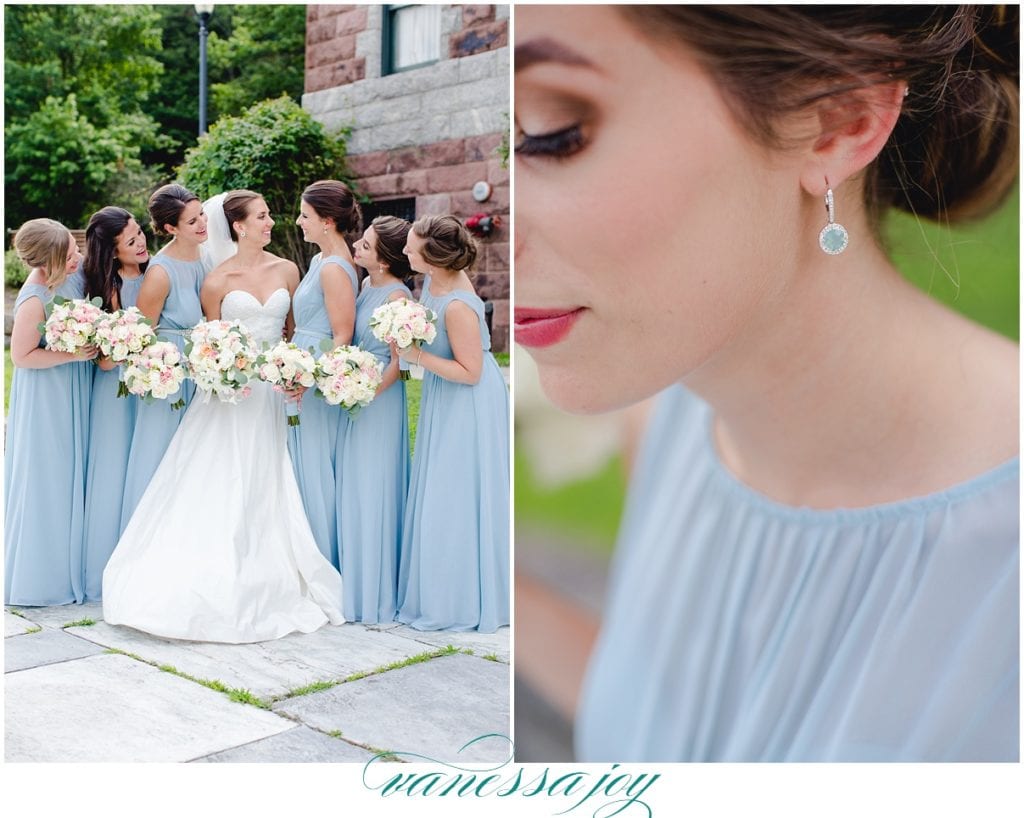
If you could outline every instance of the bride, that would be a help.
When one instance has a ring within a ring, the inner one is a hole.
[[[255,383],[251,395],[234,405],[200,398],[193,401],[107,565],[103,578],[104,620],[169,638],[234,643],[257,642],[342,622],[342,578],[318,550],[306,518],[286,446],[286,424],[282,399],[268,384]],[[274,223],[261,196],[238,189],[215,197],[203,205],[209,219],[209,250],[216,265],[202,286],[201,298],[206,320],[239,320],[258,342],[274,344],[291,321],[290,299],[299,281],[296,265],[265,251]]]

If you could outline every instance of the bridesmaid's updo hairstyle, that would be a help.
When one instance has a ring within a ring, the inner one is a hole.
[[[103,299],[103,309],[109,311],[113,310],[113,297],[116,292],[119,300],[122,281],[120,274],[120,261],[116,258],[115,250],[117,239],[134,217],[130,212],[120,207],[109,206],[101,209],[90,217],[86,230],[86,254],[83,266],[85,281],[85,293],[88,298],[99,296]],[[141,269],[145,270],[146,264],[141,264]]]
[[[342,182],[334,180],[322,180],[311,183],[302,193],[302,200],[311,207],[322,218],[334,218],[335,230],[351,242],[360,233],[362,226],[362,214],[360,206],[354,194],[348,186]]]
[[[375,251],[378,259],[386,263],[391,274],[405,281],[413,275],[408,258],[403,252],[411,226],[408,221],[394,216],[378,216],[371,222],[376,238],[376,244]]]
[[[181,185],[172,183],[158,188],[151,196],[148,203],[148,210],[153,229],[158,233],[168,235],[165,226],[169,225],[176,226],[186,205],[191,202],[200,200],[198,196]]]
[[[71,237],[70,231],[59,222],[46,218],[37,218],[24,223],[14,236],[14,245],[17,255],[26,266],[46,270],[46,287],[52,289],[60,284],[66,276],[66,268],[68,261],[68,250]]]
[[[845,95],[879,82],[905,81],[909,86],[896,127],[879,156],[865,170],[864,195],[866,208],[875,225],[886,208],[893,207],[930,219],[961,221],[983,216],[997,206],[1014,184],[1018,161],[1019,57],[1019,8],[1015,6],[915,5],[630,6],[619,9],[632,24],[655,40],[681,43],[693,52],[717,85],[738,122],[763,145],[783,148],[776,126],[783,117],[831,100],[841,106]]]
[[[247,218],[250,204],[255,201],[262,198],[260,194],[244,189],[230,191],[223,200],[223,209],[228,225],[230,236],[234,242],[238,242],[239,238],[234,227],[234,222],[243,221]]]
[[[470,232],[457,217],[449,215],[442,216],[426,216],[419,219],[412,225],[412,231],[425,241],[421,252],[424,258],[430,265],[451,270],[468,270],[472,268],[477,256],[477,244]]]

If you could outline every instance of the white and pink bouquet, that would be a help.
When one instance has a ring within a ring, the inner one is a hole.
[[[157,340],[150,321],[135,306],[109,313],[105,313],[97,323],[96,332],[96,342],[102,355],[117,364],[123,364]],[[122,380],[119,386],[118,397],[128,396],[129,392]]]
[[[406,298],[401,298],[386,303],[375,309],[370,317],[370,326],[375,337],[385,343],[393,343],[400,349],[405,349],[421,342],[432,343],[436,336],[436,313],[419,303]],[[407,370],[402,369],[401,374],[404,380],[408,377]]]
[[[139,352],[130,356],[122,374],[122,384],[129,394],[136,395],[149,404],[158,399],[167,399],[178,391],[186,376],[183,357],[175,344],[167,341],[154,341]],[[180,408],[185,404],[182,399],[172,404],[172,408]]]
[[[342,345],[322,355],[316,365],[316,383],[327,404],[343,406],[352,416],[372,401],[383,379],[383,365],[374,354],[355,346]]]
[[[252,336],[238,321],[217,320],[197,324],[189,333],[185,348],[190,377],[195,381],[196,387],[204,393],[203,400],[207,403],[213,394],[223,402],[236,403],[248,396],[251,392],[250,380],[256,376],[256,364],[259,354]]]
[[[282,392],[290,391],[300,387],[315,387],[316,359],[312,353],[294,343],[281,341],[262,352],[256,362],[257,374],[260,380],[272,384],[275,391]],[[300,425],[299,412],[301,408],[301,397],[295,401],[287,401],[286,406],[289,427]]]
[[[46,308],[46,322],[39,325],[39,331],[44,336],[47,349],[75,354],[82,348],[95,343],[97,327],[101,319],[107,314],[101,310],[102,300],[98,298],[91,300],[79,299],[69,300],[56,295]]]

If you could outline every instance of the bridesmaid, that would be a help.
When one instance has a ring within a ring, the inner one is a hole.
[[[68,229],[51,219],[32,219],[17,230],[14,249],[31,271],[16,300],[10,352],[15,367],[7,416],[4,495],[5,509],[5,604],[37,606],[85,601],[82,566],[85,477],[90,394],[95,347],[88,347],[76,355],[44,349],[38,325],[45,320],[45,306],[57,295],[67,298],[83,298],[82,276],[74,273],[82,257]]]
[[[404,250],[410,226],[405,220],[389,216],[377,217],[355,245],[355,262],[370,273],[356,301],[355,341],[359,347],[375,354],[385,364],[384,379],[373,401],[345,424],[339,434],[337,461],[338,488],[337,495],[339,539],[343,580],[345,620],[372,623],[392,622],[396,618],[398,558],[409,472],[409,437],[405,382],[399,378],[399,357],[391,355],[389,347],[375,338],[369,324],[373,311],[384,303],[412,295],[403,280],[412,275]]]
[[[135,396],[117,397],[121,368],[100,355],[93,376],[85,497],[84,574],[86,600],[101,600],[103,570],[120,536],[120,524],[126,472],[138,401]],[[85,292],[87,298],[101,297],[104,311],[111,312],[136,305],[149,257],[145,235],[131,213],[119,207],[105,207],[91,216],[86,229]]]
[[[169,184],[155,190],[148,203],[149,214],[155,231],[171,236],[171,241],[151,259],[138,294],[137,307],[152,321],[159,338],[175,343],[183,352],[185,343],[184,333],[203,320],[199,291],[211,264],[201,256],[200,247],[207,239],[206,217],[197,196],[179,184]],[[123,531],[163,456],[184,414],[185,408],[175,409],[171,405],[182,399],[187,406],[194,392],[194,384],[187,378],[178,393],[165,400],[139,404],[126,472],[119,533]]]
[[[310,184],[302,194],[298,222],[306,241],[317,244],[322,250],[313,259],[293,297],[294,332],[291,340],[303,348],[311,348],[319,357],[321,340],[328,339],[335,346],[351,343],[353,337],[358,279],[345,233],[357,233],[361,225],[361,210],[351,190],[340,181],[322,180]],[[340,570],[336,511],[336,449],[339,432],[348,419],[339,407],[329,405],[319,397],[311,394],[301,403],[301,425],[289,427],[288,447],[306,513],[320,552]]]
[[[477,255],[475,242],[462,224],[453,216],[421,217],[411,228],[405,250],[413,270],[427,274],[420,301],[437,314],[437,336],[432,344],[402,351],[402,357],[424,368],[423,391],[401,547],[399,579],[399,620],[419,630],[451,629],[490,632],[509,623],[509,395],[499,368],[490,351],[490,339],[484,321],[483,301],[477,296],[467,273]]]

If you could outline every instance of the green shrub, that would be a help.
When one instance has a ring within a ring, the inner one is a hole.
[[[5,252],[4,259],[4,268],[5,284],[10,287],[20,288],[26,280],[30,271],[20,259],[15,250],[11,249]]]
[[[292,260],[303,270],[317,248],[304,242],[295,223],[302,190],[314,180],[331,178],[351,182],[345,166],[345,132],[336,137],[328,134],[320,124],[290,98],[284,97],[255,104],[241,116],[220,118],[187,154],[183,165],[178,169],[179,181],[204,199],[223,191],[245,188],[258,192],[265,198],[275,221],[275,239],[268,249]]]

